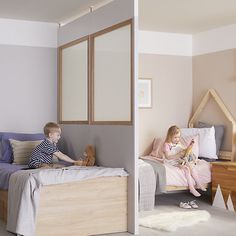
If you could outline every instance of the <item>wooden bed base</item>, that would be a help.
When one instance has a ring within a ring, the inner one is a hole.
[[[168,185],[170,186],[166,186],[166,190],[167,192],[178,191],[184,190],[188,190],[190,189],[186,186],[174,186]],[[204,189],[205,188],[208,188],[209,186],[209,184],[203,184]]]
[[[36,225],[36,231],[35,236],[55,236],[53,235],[62,236],[66,235],[71,236],[78,235],[83,236],[99,234],[103,234],[121,232],[127,232],[127,177],[103,177],[94,179],[70,183],[55,185],[43,186],[41,190],[40,199],[40,205]],[[7,191],[0,190],[0,217],[6,224],[7,206]]]
[[[0,218],[5,224],[7,220],[7,202],[8,198],[7,191],[5,190],[1,190],[0,188]]]

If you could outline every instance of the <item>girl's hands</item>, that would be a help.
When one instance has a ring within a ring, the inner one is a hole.
[[[181,150],[178,154],[179,159],[180,158],[183,158],[185,154],[186,150]]]
[[[189,145],[190,146],[192,146],[194,143],[194,139],[192,139]]]

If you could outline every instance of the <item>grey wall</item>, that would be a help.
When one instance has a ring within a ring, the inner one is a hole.
[[[82,37],[99,31],[113,25],[129,19],[134,16],[134,0],[114,0],[114,1],[97,10],[78,19],[60,28],[58,34],[58,42],[59,46],[67,43]]]
[[[129,232],[134,233],[137,228],[137,203],[135,200],[137,194],[135,170],[134,140],[135,126],[93,125],[62,125],[65,148],[66,147],[69,154],[77,157],[82,154],[85,147],[90,143],[96,146],[97,153],[96,157],[97,159],[97,163],[105,166],[116,167],[124,167],[129,172],[128,193],[128,228]],[[121,22],[134,17],[134,0],[116,0],[102,8],[78,19],[77,20],[60,28],[59,27],[58,40],[60,46],[74,40]]]
[[[96,164],[109,167],[124,167],[124,163],[130,162],[130,158],[133,154],[133,143],[129,141],[133,139],[133,126],[119,126],[97,125],[94,126],[90,125],[63,125],[62,140],[63,144],[62,147],[64,152],[65,152],[74,159],[77,159],[83,155],[84,149],[88,144],[93,144],[96,148],[96,154],[97,158],[96,160]],[[129,152],[129,157],[126,156]]]
[[[49,48],[25,46],[4,45],[0,45],[0,131],[25,132],[41,132],[44,124],[49,121],[56,120],[57,108],[57,48]]]

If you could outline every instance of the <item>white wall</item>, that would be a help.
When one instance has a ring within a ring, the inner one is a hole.
[[[172,125],[177,125],[181,127],[187,127],[188,121],[191,114],[192,106],[192,35],[159,32],[143,31],[139,31],[139,78],[152,78],[152,107],[148,109],[139,109],[139,156],[149,154],[153,139],[156,137],[165,137],[168,128]]]
[[[236,24],[226,26],[203,32],[193,35],[193,89],[194,87],[193,96],[193,109],[195,110],[206,92],[211,88],[215,89],[229,111],[236,120],[236,108],[235,104],[236,98],[236,55]],[[214,101],[210,100],[200,116],[199,115],[199,120],[214,124],[223,124],[225,127],[225,131],[222,150],[232,150],[232,124],[230,123]]]
[[[57,37],[58,25],[54,23],[50,23],[38,22],[18,20],[0,18],[0,45],[12,45],[25,46],[40,47],[53,48],[57,48]]]
[[[139,108],[139,156],[150,153],[150,145],[155,137],[165,137],[168,128],[173,125],[176,125],[180,127],[187,127],[188,121],[191,114],[192,106],[192,58],[185,56],[159,55],[157,54],[140,54],[139,63],[139,78],[152,78],[152,107],[148,109]]]
[[[139,31],[139,45],[138,50],[140,54],[149,54],[166,55],[187,56],[191,56],[200,55],[226,50],[236,48],[236,24],[220,27],[215,29],[201,32],[193,35],[187,34],[181,34],[166,32],[143,31]]]
[[[54,24],[13,20],[5,19],[0,19],[0,107],[0,131],[23,132],[42,132],[42,128],[47,121],[56,120],[57,110],[57,32],[58,26]]]
[[[140,54],[151,54],[166,55],[187,56],[191,56],[192,54],[192,35],[185,34],[167,33],[162,32],[144,31],[139,31],[139,48],[138,50]]]
[[[161,32],[139,31],[140,40],[139,51],[140,55],[139,74],[140,77],[153,78],[153,105],[152,109],[140,109],[140,155],[148,152],[152,141],[155,136],[164,136],[166,130],[171,123],[175,123],[181,126],[186,125],[191,115],[208,89],[214,88],[222,99],[229,110],[233,115],[235,111],[234,101],[236,84],[235,75],[236,68],[235,61],[236,35],[236,24],[234,24],[191,35],[166,33]],[[231,125],[219,110],[216,105],[210,102],[200,118],[203,121],[216,124],[225,124],[226,130],[223,147],[226,151],[231,148],[232,130]],[[171,111],[174,111],[173,107],[180,108],[181,113],[171,114]],[[162,99],[167,94],[167,100]],[[181,90],[185,91],[184,94]]]
[[[135,152],[135,126],[93,125],[63,125],[64,146],[69,148],[67,149],[69,155],[77,156],[82,154],[87,144],[92,143],[96,148],[96,157],[99,165],[114,167],[124,167],[129,172],[128,191],[128,231],[132,233],[138,233],[138,213],[137,198],[138,194],[137,187],[137,174],[135,171],[136,167]],[[114,0],[109,4],[70,23],[60,28],[58,34],[58,41],[60,46],[79,38],[94,33],[111,26],[134,17],[134,10],[138,0]],[[133,106],[133,112],[135,110]]]
[[[236,48],[236,24],[226,26],[207,31],[206,31],[193,35],[193,56],[198,55],[200,55],[210,53]]]

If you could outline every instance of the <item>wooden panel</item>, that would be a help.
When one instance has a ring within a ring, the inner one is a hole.
[[[166,187],[166,191],[170,192],[173,191],[188,190],[189,190],[189,187],[187,186],[175,186],[167,185]],[[208,188],[208,184],[206,183],[207,184],[203,184],[204,189],[205,188]]]
[[[211,90],[208,90],[204,97],[202,99],[199,105],[191,118],[189,122],[189,127],[193,128],[195,123],[197,120],[197,119],[205,107],[208,101],[211,97],[215,100],[216,103],[219,107],[227,119],[231,122],[232,126],[232,152],[224,152],[219,158],[225,160],[227,160],[236,161],[236,122],[234,118],[227,108],[214,89],[209,89]],[[230,153],[230,157],[228,154]]]
[[[58,52],[59,52],[59,71],[58,92],[59,97],[58,104],[58,108],[59,122],[65,124],[75,123],[88,124],[88,110],[89,90],[88,86],[89,66],[89,38],[87,36],[69,43],[60,47]]]
[[[4,223],[8,222],[7,221],[7,208],[8,194],[6,193],[9,193],[5,190],[0,190],[0,219],[3,220]]]
[[[219,157],[219,159],[224,160],[226,160],[231,161],[232,159],[232,152],[228,151],[224,151],[220,150]]]
[[[221,189],[225,201],[226,203],[229,195],[230,193],[234,206],[235,210],[236,208],[236,162],[220,162],[218,163],[213,163],[212,166],[212,199],[214,199],[214,198],[218,184],[220,185]]]
[[[122,125],[131,125],[132,121],[133,85],[133,28],[132,20],[128,20],[96,33],[92,35],[92,64],[93,68],[91,72],[92,90],[93,93],[92,98],[91,117],[92,119],[91,124],[96,124],[103,125],[107,124]]]
[[[79,182],[49,186],[45,186],[42,188],[40,200],[40,207],[37,221],[36,232],[36,236],[43,236],[66,235],[68,236],[81,235],[79,236],[88,235],[121,232],[127,232],[127,177],[105,177]]]
[[[105,177],[71,183],[57,185],[43,186],[41,190],[40,201],[40,206],[37,219],[35,236],[61,236],[59,235],[73,236],[77,235],[81,236],[85,236],[93,234],[98,234],[122,232],[127,232],[127,177]],[[0,190],[0,218],[5,224],[7,221],[7,206],[8,192],[4,190]]]

